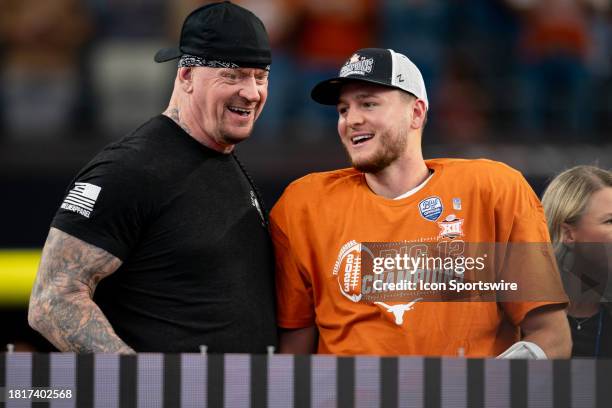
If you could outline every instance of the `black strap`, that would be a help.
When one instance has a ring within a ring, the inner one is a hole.
[[[428,408],[441,408],[441,360],[437,358],[425,358],[424,367],[424,406]]]
[[[337,407],[354,407],[355,366],[355,362],[354,357],[337,357]]]
[[[399,375],[398,370],[398,359],[395,357],[383,357],[380,361],[380,402],[381,408],[394,408],[398,406],[398,379]]]
[[[209,408],[224,408],[224,354],[209,354],[207,357],[207,400]]]
[[[484,365],[484,360],[471,358],[467,360],[467,408],[480,408],[484,407],[485,386]]]
[[[251,407],[254,408],[263,407],[267,407],[268,362],[268,356],[261,354],[251,354],[250,379]]]
[[[311,355],[294,355],[294,408],[311,408]]]
[[[181,354],[164,354],[164,365],[163,394],[163,407],[170,408],[181,406]]]
[[[119,404],[120,408],[136,408],[137,404],[137,356],[133,355],[120,355],[120,377]]]
[[[600,359],[596,361],[596,407],[609,407],[612,402],[612,359]]]
[[[571,405],[571,379],[570,360],[561,360],[557,359],[552,361],[553,367],[553,406],[560,408],[569,408]]]
[[[78,354],[76,360],[76,407],[93,407],[94,403],[94,354]]]
[[[527,360],[517,359],[510,359],[510,408],[522,408],[527,407],[528,399],[528,379]]]

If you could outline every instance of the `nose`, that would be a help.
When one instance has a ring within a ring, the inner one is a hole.
[[[239,95],[250,102],[257,102],[260,100],[261,96],[259,92],[258,86],[254,77],[250,76],[243,79],[239,93]]]
[[[353,127],[363,124],[364,120],[364,118],[359,109],[355,108],[351,109],[348,109],[346,115],[346,119],[348,126]]]

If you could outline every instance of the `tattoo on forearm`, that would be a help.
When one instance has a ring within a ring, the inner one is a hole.
[[[182,120],[181,122],[179,109],[173,108],[168,108],[164,113],[165,115],[169,117],[179,125],[187,134],[191,135],[191,131]]]
[[[31,325],[39,331],[61,351],[72,351],[81,353],[94,352],[106,352],[133,353],[134,351],[118,337],[102,312],[92,299],[96,287],[99,281],[114,272],[121,264],[120,260],[102,249],[88,244],[59,230],[52,228],[45,244],[38,274],[34,284],[30,301],[29,320]]]

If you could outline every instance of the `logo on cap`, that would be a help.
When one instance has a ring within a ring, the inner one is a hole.
[[[344,77],[351,75],[365,75],[371,73],[374,65],[374,59],[365,57],[355,53],[351,57],[345,64],[341,69],[339,76]]]

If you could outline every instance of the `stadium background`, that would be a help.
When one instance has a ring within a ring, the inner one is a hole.
[[[522,171],[538,195],[554,173],[577,164],[595,164],[612,168],[612,12],[610,0],[236,0],[259,15],[267,26],[274,47],[268,102],[251,139],[236,149],[261,189],[268,210],[291,180],[309,173],[348,165],[336,135],[334,109],[319,106],[309,100],[309,90],[315,82],[333,74],[352,51],[367,46],[387,47],[406,54],[423,70],[431,105],[424,141],[425,157],[484,157],[503,161]],[[0,345],[14,343],[18,350],[52,350],[48,344],[27,327],[27,300],[49,224],[74,173],[102,147],[164,109],[173,84],[174,64],[155,64],[151,58],[159,47],[176,44],[182,22],[189,10],[207,2],[191,0],[0,0],[0,295]]]

